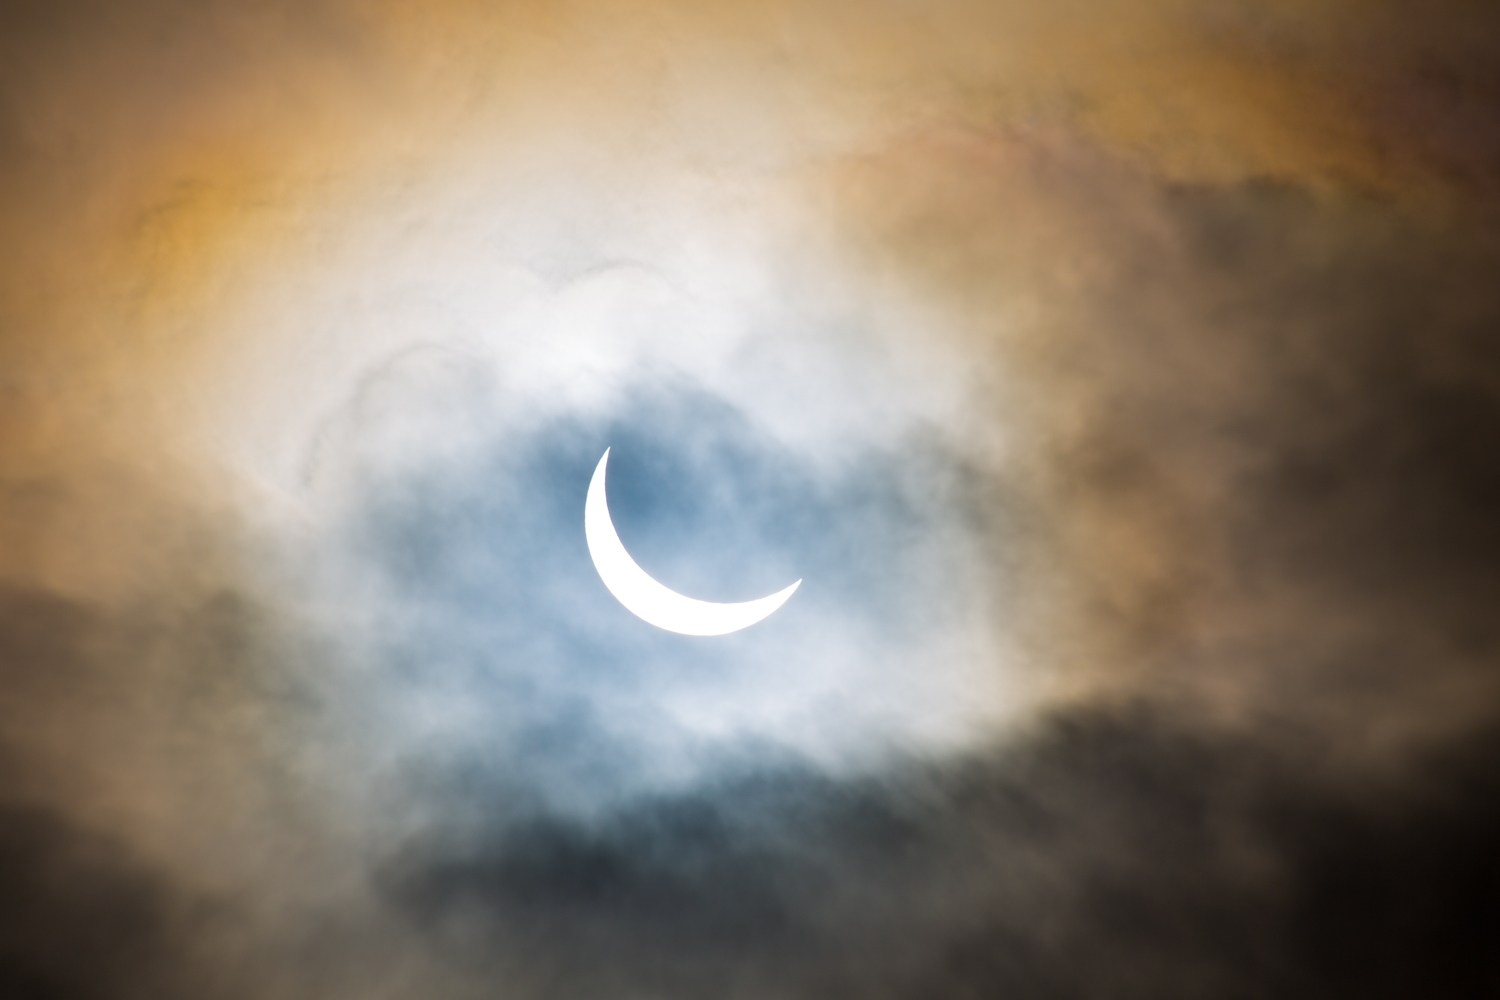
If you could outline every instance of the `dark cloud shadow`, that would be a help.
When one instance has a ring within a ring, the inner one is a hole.
[[[41,1000],[118,1000],[140,997],[212,997],[244,995],[235,987],[198,974],[204,946],[233,921],[233,911],[222,902],[184,890],[173,874],[143,863],[132,851],[106,834],[84,829],[55,810],[0,802],[0,956],[0,996]]]
[[[841,782],[797,767],[741,773],[681,795],[639,799],[590,823],[543,815],[414,841],[387,861],[381,877],[390,901],[471,976],[508,968],[544,996],[843,995],[877,997],[1336,997],[1481,996],[1500,984],[1500,964],[1490,947],[1500,923],[1493,901],[1500,875],[1491,845],[1500,831],[1493,729],[1433,748],[1407,773],[1353,774],[1321,762],[1307,733],[1278,742],[1185,724],[1172,712],[1140,706],[1125,710],[1092,709],[1049,721],[1034,739],[960,763],[908,766],[871,781]]]

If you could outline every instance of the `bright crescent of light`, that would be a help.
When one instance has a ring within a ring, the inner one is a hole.
[[[644,621],[663,629],[685,635],[714,636],[735,632],[761,621],[781,607],[800,585],[800,579],[776,593],[754,600],[736,603],[706,602],[681,595],[653,579],[632,558],[619,538],[608,511],[605,489],[606,468],[609,452],[608,447],[596,467],[587,494],[584,519],[586,539],[591,558],[604,585],[623,606]]]

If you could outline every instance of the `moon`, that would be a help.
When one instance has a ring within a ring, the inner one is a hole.
[[[717,636],[736,632],[762,621],[781,607],[800,586],[801,578],[774,594],[746,602],[720,603],[698,600],[675,592],[646,573],[629,554],[618,536],[609,513],[605,489],[606,469],[610,451],[607,447],[594,472],[587,493],[584,517],[585,534],[590,556],[605,587],[628,610],[651,625],[679,634],[698,636]]]

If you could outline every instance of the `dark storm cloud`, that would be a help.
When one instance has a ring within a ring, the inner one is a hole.
[[[417,840],[388,862],[381,877],[391,898],[470,977],[503,973],[538,996],[1140,997],[1403,997],[1419,993],[1478,997],[1500,984],[1500,965],[1489,946],[1500,924],[1493,900],[1500,874],[1491,846],[1500,829],[1494,729],[1463,737],[1393,773],[1353,773],[1327,763],[1315,734],[1288,731],[1278,740],[1185,724],[1177,710],[1092,708],[1051,720],[1032,738],[994,755],[934,767],[915,764],[857,783],[794,769],[735,774],[681,795],[641,798],[590,823],[540,815],[518,825],[497,815],[492,831]]]
[[[1279,186],[1253,186],[1241,192],[1170,191],[1165,202],[1181,244],[1163,258],[1147,259],[1127,271],[1132,291],[1110,290],[1111,302],[1173,303],[1180,334],[1163,336],[1161,307],[1115,317],[1110,350],[1150,358],[1101,396],[1117,419],[1093,425],[1083,483],[1106,494],[1110,482],[1148,508],[1154,500],[1175,511],[1181,579],[1203,589],[1181,596],[1179,627],[1221,621],[1230,646],[1245,637],[1262,654],[1297,665],[1265,670],[1275,702],[1315,697],[1317,683],[1327,682],[1330,701],[1391,699],[1383,706],[1399,716],[1406,696],[1415,715],[1449,713],[1425,699],[1452,682],[1461,701],[1493,688],[1499,637],[1490,612],[1500,598],[1500,537],[1493,514],[1500,492],[1500,467],[1492,443],[1500,432],[1500,361],[1491,344],[1500,322],[1500,297],[1481,289],[1500,262],[1500,247],[1483,221],[1429,224],[1376,202],[1329,200]],[[1201,379],[1206,391],[1174,390],[1152,370]]]
[[[285,626],[271,624],[260,602],[178,563],[171,586],[134,596],[123,606],[13,584],[0,587],[0,993],[7,998],[263,997],[294,950],[337,926],[328,913],[311,920],[306,902],[244,891],[258,879],[283,879],[295,857],[320,856],[320,822],[308,809],[301,765],[284,752],[289,733],[313,734],[315,688],[308,684],[308,651],[284,640]],[[316,956],[302,960],[295,980],[315,990],[324,961]],[[245,956],[256,956],[264,971],[232,971]],[[164,530],[155,540],[170,546],[183,540]],[[332,869],[324,857],[315,864],[325,876]]]
[[[98,775],[80,780],[76,757],[89,755],[95,738],[88,705],[109,699],[111,684],[99,655],[107,629],[94,611],[72,601],[38,591],[9,587],[0,589],[0,669],[5,695],[0,711],[0,895],[0,995],[66,999],[175,995],[190,980],[197,950],[229,914],[215,900],[183,888],[176,873],[148,861],[123,840],[78,818],[80,788],[98,784]],[[47,734],[58,718],[68,719],[68,733]]]
[[[4,996],[42,1000],[102,1000],[106,998],[228,995],[222,991],[205,992],[202,978],[192,971],[196,949],[215,935],[217,926],[232,920],[230,912],[212,898],[189,895],[176,882],[174,874],[143,863],[126,847],[102,833],[80,829],[58,811],[15,805],[0,805],[0,984]]]
[[[1500,596],[1495,521],[1500,361],[1492,347],[1500,300],[1485,277],[1500,265],[1491,204],[1479,200],[1464,214],[1360,194],[1265,181],[1229,186],[1169,183],[1142,173],[1138,165],[1068,139],[997,133],[895,153],[876,194],[855,194],[850,223],[876,266],[894,257],[910,264],[907,279],[952,305],[976,352],[1013,391],[999,394],[988,420],[1025,428],[1027,482],[1049,513],[1028,541],[1052,552],[1046,571],[1064,576],[1098,675],[1108,682],[1183,684],[1236,711],[1330,712],[1367,729],[1444,724],[1494,701],[1497,637],[1490,610]]]

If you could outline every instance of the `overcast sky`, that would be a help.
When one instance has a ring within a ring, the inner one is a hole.
[[[1500,987],[1496,957],[1500,770],[1500,352],[1500,19],[1478,0],[1279,3],[1157,1],[868,3],[95,2],[12,3],[0,17],[0,927],[0,994],[107,998],[1188,998],[1477,996]],[[588,479],[607,446],[614,523],[641,566],[684,594],[737,602],[805,581],[783,609],[747,631],[708,640],[656,631],[615,602],[594,572],[581,530]]]

